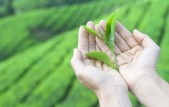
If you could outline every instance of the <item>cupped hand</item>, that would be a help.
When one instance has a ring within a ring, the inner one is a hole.
[[[83,84],[87,87],[94,91],[96,93],[97,93],[110,89],[112,90],[120,88],[127,90],[127,86],[120,74],[115,70],[104,64],[100,62],[89,58],[85,56],[85,53],[93,51],[101,51],[97,45],[96,42],[96,38],[90,34],[82,27],[81,26],[79,30],[78,45],[78,49],[76,49],[74,50],[74,54],[71,60],[71,63],[77,77],[80,81]],[[94,25],[91,21],[87,23],[87,25],[88,27],[94,29]]]
[[[129,32],[121,23],[117,22],[116,24],[115,39],[115,53],[117,60],[119,68],[119,71],[120,73],[126,81],[130,89],[132,90],[132,89],[136,84],[139,79],[143,77],[141,76],[150,76],[152,77],[156,75],[156,66],[159,54],[160,49],[158,45],[148,36],[142,33],[137,30],[134,30],[133,33]],[[109,56],[112,57],[112,53],[104,43],[104,42],[99,39],[97,39],[96,42],[101,51],[105,51],[105,52],[109,53]],[[96,25],[96,31],[104,34],[106,26],[106,21],[101,21],[100,24]]]

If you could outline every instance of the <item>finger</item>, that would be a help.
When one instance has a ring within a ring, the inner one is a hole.
[[[112,57],[112,53],[110,49],[108,47],[104,42],[105,41],[100,40],[102,39],[96,38],[96,42],[101,51],[102,51],[108,54],[109,57]]]
[[[116,57],[114,54],[111,58],[111,62],[114,64],[116,60],[115,56]]]
[[[124,52],[130,49],[130,47],[128,45],[120,35],[116,32],[115,33],[115,42],[121,51]]]
[[[97,34],[97,35],[99,38],[103,38],[103,36],[100,32],[99,28],[97,27],[100,25],[96,24],[95,26],[95,30]]]
[[[95,61],[94,63],[94,60],[89,59],[85,59],[84,61],[83,59],[83,63],[86,65],[94,65]]]
[[[95,64],[96,67],[100,69],[104,68],[103,67],[102,62],[98,61],[96,61]]]
[[[98,45],[96,43],[96,51],[101,51]],[[98,38],[97,36],[96,39]]]
[[[109,66],[105,64],[103,64],[103,71],[105,71],[105,72],[109,70]]]
[[[135,29],[133,32],[133,34],[135,38],[138,42],[140,44],[145,48],[148,47],[155,48],[159,48],[159,47],[149,36],[142,33]]]
[[[145,52],[148,57],[148,59],[145,59],[145,63],[141,63],[140,62],[141,66],[145,66],[149,65],[149,67],[154,68],[156,67],[158,61],[157,61],[159,56],[160,48],[149,36],[142,33],[137,30],[134,30],[133,32],[134,36],[136,39],[142,46],[146,50],[147,47],[150,51],[143,51],[143,55]]]
[[[83,55],[88,52],[88,37],[89,39],[88,35],[89,36],[87,31],[81,26],[79,30],[78,41],[78,48],[82,53]]]
[[[105,20],[101,20],[99,23],[99,24],[102,28],[105,32],[106,30],[106,21]]]
[[[103,28],[102,28],[100,24],[98,25],[97,26],[102,36],[105,36],[105,32]]]
[[[79,73],[81,70],[82,69],[84,68],[84,64],[82,60],[82,56],[81,52],[77,49],[74,49],[74,54],[71,60],[71,64],[75,72],[75,73]]]
[[[115,54],[118,55],[123,52],[121,52],[121,51],[115,43]]]
[[[90,32],[89,35],[89,52],[97,50],[96,49],[96,45],[95,38]],[[94,23],[91,21],[90,20],[87,24],[88,27],[94,30]]]
[[[125,40],[128,45],[132,48],[139,45],[135,39],[130,31],[127,31],[129,30],[125,28],[120,22],[116,22],[116,32],[118,32],[121,37]]]

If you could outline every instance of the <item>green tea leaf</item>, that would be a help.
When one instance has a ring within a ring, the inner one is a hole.
[[[108,41],[110,42],[106,41],[106,45],[108,46],[112,53],[114,53],[114,41]]]
[[[95,31],[92,29],[88,27],[84,26],[82,26],[82,27],[94,36],[98,36],[97,35],[96,31]]]
[[[93,58],[102,62],[106,64],[114,69],[116,69],[116,65],[114,65],[111,61],[109,57],[106,53],[99,51],[93,51],[95,52],[90,52],[86,53],[86,56]]]
[[[116,22],[115,17],[116,17],[117,9],[109,18],[106,25],[106,36],[108,41],[111,40],[112,36],[114,36],[115,22]]]

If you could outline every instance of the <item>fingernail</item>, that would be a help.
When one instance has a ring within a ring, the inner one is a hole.
[[[88,21],[88,23],[93,23],[93,21]]]
[[[138,31],[139,30],[135,29],[134,28],[133,33],[137,33]]]
[[[85,31],[84,27],[81,25],[79,29],[83,31]]]
[[[117,19],[116,23],[120,23]]]
[[[95,24],[91,21],[88,21],[87,24],[87,26],[93,26]]]
[[[99,24],[103,23],[107,23],[106,22],[105,20],[100,20]]]
[[[117,19],[116,24],[118,24],[118,26],[123,26],[123,24],[119,21]]]
[[[80,28],[81,29],[84,27],[81,25]]]

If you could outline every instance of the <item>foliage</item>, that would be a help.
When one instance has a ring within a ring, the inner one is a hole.
[[[158,66],[158,72],[163,78],[169,82],[168,76],[169,66],[168,68],[169,61],[168,57],[169,51],[168,52],[169,34],[169,25],[168,8],[169,4],[168,0],[163,0],[163,3],[159,0],[147,0],[139,1],[129,0],[133,2],[122,0],[96,0],[95,2],[91,2],[80,4],[70,5],[51,8],[41,6],[42,9],[33,8],[34,10],[29,11],[18,14],[14,14],[0,19],[0,58],[1,56],[0,65],[0,107],[47,107],[51,106],[60,107],[95,107],[99,105],[95,95],[80,84],[75,77],[69,63],[74,47],[77,47],[77,37],[78,27],[87,22],[85,21],[91,20],[98,21],[101,16],[104,20],[109,16],[113,10],[119,9],[117,18],[128,28],[132,31],[135,27],[151,36],[161,47],[161,54]],[[132,101],[133,107],[140,106],[138,102],[134,96],[130,94],[129,95]],[[35,1],[27,0],[31,3],[22,0],[28,6],[26,8],[32,5]],[[16,11],[17,7],[17,13],[22,10],[22,8],[13,3]],[[40,0],[38,4],[44,3]]]
[[[92,29],[85,26],[82,27],[84,28],[90,33],[94,36],[95,36],[104,41],[104,42],[109,48],[114,56],[115,56],[114,53],[114,39],[115,31],[116,15],[117,11],[113,13],[108,20],[106,26],[106,30],[105,35],[103,35],[99,36],[96,31],[95,31]],[[88,57],[96,59],[108,65],[114,69],[118,69],[117,66],[117,61],[114,63],[113,64],[109,57],[105,52],[95,51],[93,52],[89,52],[85,54],[88,56]]]

